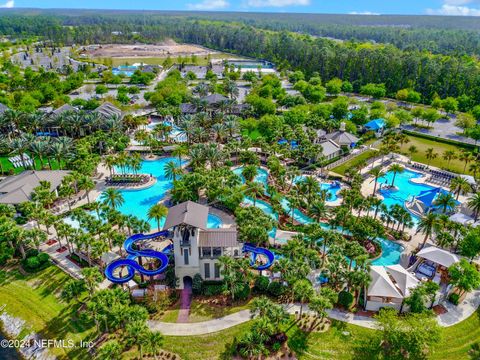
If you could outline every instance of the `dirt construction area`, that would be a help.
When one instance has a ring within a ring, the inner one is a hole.
[[[187,44],[179,44],[172,40],[171,40],[164,43],[156,45],[137,44],[133,45],[110,44],[95,46],[90,46],[86,48],[89,57],[98,58],[132,58],[136,57],[141,58],[165,57],[172,56],[170,57],[189,56],[193,55],[200,56],[204,56],[217,54],[218,52],[207,49],[197,45]]]

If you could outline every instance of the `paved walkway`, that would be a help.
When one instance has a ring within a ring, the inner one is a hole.
[[[189,314],[191,303],[192,295],[192,291],[191,284],[185,284],[185,288],[181,291],[180,300],[180,307],[177,320],[177,323],[188,323]]]
[[[195,323],[171,323],[156,321],[147,321],[151,330],[160,331],[163,335],[172,336],[191,336],[208,334],[224,330],[241,324],[251,320],[250,310],[242,310],[238,312],[218,319]],[[437,316],[437,320],[440,326],[447,327],[454,325],[465,320],[474,313],[480,305],[480,289],[468,294],[463,302],[457,306],[448,303],[442,304],[447,308],[448,312],[444,314]],[[329,318],[366,328],[372,329],[376,329],[376,320],[370,317],[362,316],[351,313],[341,311],[337,309],[327,310]],[[297,304],[289,304],[284,307],[289,314],[299,313],[301,307]],[[304,306],[303,313],[310,313],[308,306]]]

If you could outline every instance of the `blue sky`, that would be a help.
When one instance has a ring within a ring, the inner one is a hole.
[[[134,1],[128,0],[5,0],[0,0],[0,7],[31,7],[54,8],[92,8],[115,9],[134,9],[175,10],[246,11],[292,12],[373,14],[419,14],[442,15],[459,15],[480,16],[480,0],[402,0],[398,1],[388,0],[140,0]]]

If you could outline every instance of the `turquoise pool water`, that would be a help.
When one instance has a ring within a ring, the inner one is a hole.
[[[128,215],[134,215],[139,218],[148,222],[151,226],[152,230],[157,228],[157,222],[153,219],[148,220],[148,211],[151,206],[157,203],[165,197],[167,193],[173,186],[172,180],[166,178],[164,168],[167,163],[171,161],[180,166],[179,158],[167,157],[152,161],[143,161],[139,173],[150,174],[156,178],[157,182],[152,186],[148,188],[139,190],[121,190],[124,199],[124,203],[118,210],[122,213]],[[221,226],[222,222],[220,218],[214,215],[209,214],[207,227],[212,228],[217,228]],[[166,219],[163,219],[160,224],[162,227]]]
[[[395,204],[399,204],[405,207],[405,202],[411,200],[421,192],[435,189],[435,187],[424,184],[418,184],[410,181],[413,179],[424,176],[420,173],[405,169],[403,173],[397,174],[394,185],[395,185],[396,189],[379,190],[380,194],[384,197],[383,203],[389,207]],[[384,183],[390,185],[393,178],[393,172],[387,172],[385,176],[379,179],[378,186]],[[415,223],[418,223],[419,218],[412,214],[413,219]]]
[[[335,182],[333,183],[320,183],[320,186],[321,190],[326,190],[327,192],[327,201],[332,202],[336,201],[338,198],[338,193],[341,189],[341,187],[339,183]],[[296,183],[300,182],[306,178],[306,177],[302,175],[300,176],[299,176],[294,179],[294,183]]]
[[[118,67],[112,69],[112,74],[115,75],[123,75],[129,77],[131,77],[138,68],[137,66],[128,66],[122,65]]]
[[[169,134],[169,137],[175,141],[180,142],[186,142],[187,140],[187,136],[183,133],[180,130],[177,126],[172,124],[169,122],[165,121],[164,124],[165,124],[172,127],[172,129]],[[158,122],[153,122],[149,124],[146,127],[152,130],[154,129],[156,125],[161,124]]]
[[[266,189],[268,185],[268,172],[266,169],[259,167],[257,170],[257,174],[255,178],[254,177],[254,181],[262,184],[265,188]],[[238,167],[233,170],[234,173],[239,176],[242,180],[242,182],[245,182],[245,179],[242,174],[243,167]]]

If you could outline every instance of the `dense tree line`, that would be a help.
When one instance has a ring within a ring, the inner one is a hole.
[[[376,83],[385,83],[386,96],[394,96],[398,90],[412,88],[420,93],[423,101],[428,103],[438,95],[440,98],[465,96],[469,96],[475,105],[480,102],[480,71],[477,60],[473,57],[461,56],[434,55],[428,52],[413,50],[401,50],[392,45],[352,42],[354,41],[340,42],[285,31],[277,32],[267,31],[250,26],[234,23],[203,21],[173,15],[169,16],[121,13],[116,16],[114,14],[55,17],[52,21],[46,14],[39,17],[22,16],[0,17],[0,31],[7,34],[13,31],[33,35],[47,34],[50,39],[59,42],[86,44],[97,42],[132,42],[136,41],[157,42],[168,37],[172,37],[180,41],[199,44],[221,50],[273,61],[282,69],[300,69],[309,77],[318,75],[325,81],[335,78],[349,81],[353,86],[353,91],[358,92],[365,84]],[[113,34],[117,30],[123,31],[121,36]],[[28,25],[29,21],[35,23],[39,28]],[[13,26],[18,22],[25,23]]]

